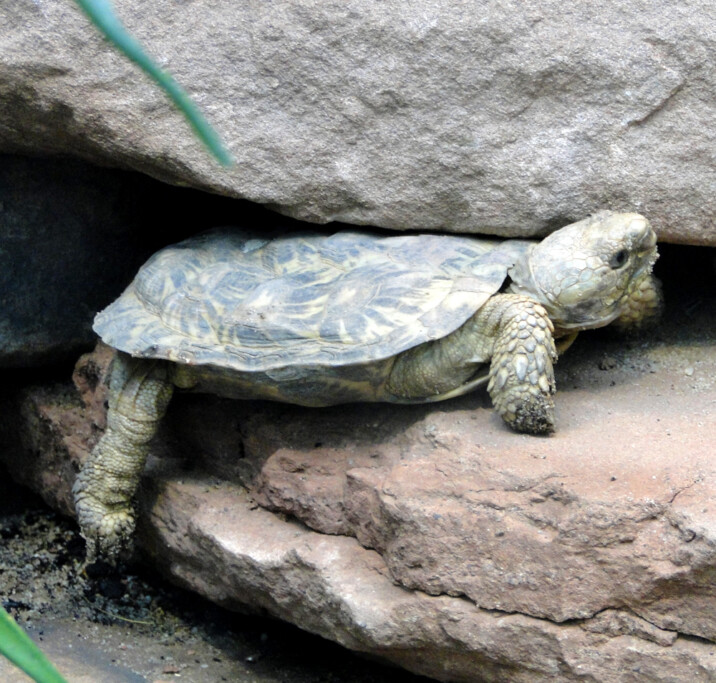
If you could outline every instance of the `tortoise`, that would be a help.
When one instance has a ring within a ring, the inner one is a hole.
[[[88,543],[88,557],[114,558],[128,543],[134,528],[133,498],[148,452],[148,447],[175,387],[242,399],[267,399],[309,406],[325,406],[358,401],[416,403],[446,400],[486,384],[495,408],[509,426],[522,433],[545,434],[554,430],[554,361],[580,331],[614,322],[623,327],[637,327],[656,317],[660,304],[659,284],[650,272],[657,257],[656,237],[647,220],[638,214],[604,211],[554,232],[541,241],[428,234],[383,235],[363,230],[325,234],[318,231],[269,235],[233,228],[210,231],[160,251],[147,262],[121,297],[96,316],[94,328],[104,342],[118,350],[111,372],[107,429],[84,465],[73,487],[80,528]]]

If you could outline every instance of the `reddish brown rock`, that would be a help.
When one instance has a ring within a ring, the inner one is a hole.
[[[716,678],[716,505],[716,468],[712,462],[716,437],[716,322],[711,291],[703,291],[698,301],[672,308],[665,324],[645,341],[621,341],[601,334],[585,335],[557,367],[558,432],[551,438],[535,438],[508,432],[481,393],[432,406],[349,406],[318,410],[177,394],[162,428],[140,494],[139,546],[166,574],[223,605],[264,611],[348,646],[444,681],[675,681],[707,681]],[[102,423],[103,385],[97,371],[107,361],[85,356],[75,375],[86,404],[65,387],[24,390],[22,406],[22,459],[4,452],[16,476],[42,490],[47,499],[67,511],[74,468],[95,440]]]

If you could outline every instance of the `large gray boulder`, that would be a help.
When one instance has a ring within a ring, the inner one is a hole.
[[[296,217],[320,223],[335,220],[388,227],[525,235],[547,230],[602,208],[640,211],[650,217],[663,240],[716,245],[715,111],[716,10],[712,0],[605,3],[532,0],[480,6],[457,1],[402,3],[298,0],[267,3],[153,2],[118,0],[114,4],[127,26],[194,97],[231,148],[237,164],[228,171],[216,166],[157,87],[101,38],[74,4],[64,0],[2,4],[0,20],[0,150],[40,153],[68,152],[111,165],[137,169],[161,179],[263,203]]]

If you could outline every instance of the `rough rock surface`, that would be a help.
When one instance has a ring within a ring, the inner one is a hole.
[[[602,208],[639,211],[651,217],[663,240],[716,245],[716,178],[713,161],[716,131],[713,93],[716,88],[716,10],[712,0],[605,3],[532,0],[475,6],[457,1],[412,3],[409,14],[396,3],[288,0],[276,3],[152,2],[115,1],[119,16],[155,57],[185,86],[225,139],[238,163],[227,171],[212,163],[163,95],[139,70],[107,45],[74,4],[58,0],[20,0],[0,7],[0,150],[39,153],[69,152],[101,163],[141,170],[157,178],[268,204],[287,214],[317,222],[336,220],[394,228],[438,229],[520,235],[548,230]]]
[[[716,298],[710,270],[696,290],[673,294],[664,324],[646,340],[626,342],[601,334],[584,335],[557,366],[558,434],[546,439],[509,433],[481,393],[433,406],[352,406],[317,410],[186,395],[176,396],[161,431],[139,497],[142,510],[138,541],[142,550],[172,578],[229,608],[247,605],[416,672],[447,681],[710,681],[716,677],[716,606],[712,580],[716,571],[716,469],[713,464],[716,398]],[[17,479],[30,483],[60,509],[70,510],[69,490],[75,469],[102,430],[104,389],[100,378],[108,357],[107,349],[78,363],[75,390],[67,386],[25,389],[22,403],[12,402],[1,411],[21,444],[10,444],[2,454]],[[685,257],[692,272],[707,260]]]

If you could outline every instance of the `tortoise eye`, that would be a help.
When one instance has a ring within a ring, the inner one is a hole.
[[[612,255],[609,262],[609,267],[615,270],[622,268],[628,260],[628,253],[626,249],[621,249]]]

